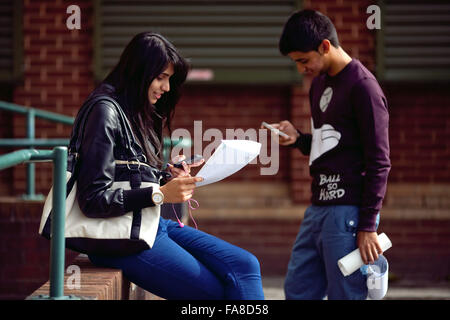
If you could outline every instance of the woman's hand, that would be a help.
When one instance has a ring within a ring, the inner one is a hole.
[[[186,159],[186,155],[178,155],[172,159],[171,163],[168,163],[168,170],[172,175],[173,177],[177,177],[190,176],[190,172],[192,167],[197,167],[203,164],[205,160],[203,158],[201,161],[188,165],[184,160],[182,163],[183,169],[178,168],[174,167],[172,163],[176,163]]]
[[[203,178],[199,177],[192,177],[190,175],[186,176],[182,176],[174,178],[168,182],[163,186],[160,187],[160,191],[164,194],[164,203],[181,203],[186,201],[190,199],[196,186],[195,182],[203,181]]]
[[[270,124],[270,125],[279,130],[285,133],[290,137],[286,138],[280,135],[278,135],[279,139],[278,143],[281,145],[286,146],[295,143],[299,135],[299,134],[295,127],[289,121],[285,120],[278,123]],[[261,128],[265,129],[265,127],[261,126]]]
[[[378,259],[378,254],[382,254],[383,252],[380,245],[378,241],[377,232],[371,232],[359,231],[357,235],[357,245],[360,251],[361,257],[365,265],[366,264],[372,263]]]

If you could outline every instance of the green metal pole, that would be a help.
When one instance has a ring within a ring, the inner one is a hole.
[[[36,117],[44,119],[55,122],[71,125],[73,125],[75,118],[68,116],[39,109],[26,107],[19,105],[3,101],[0,101],[0,110],[4,110],[17,113],[23,114],[27,114],[31,108],[34,112]]]
[[[26,177],[27,181],[25,199],[29,199],[31,200],[35,198],[35,163],[26,163]],[[29,109],[27,113],[27,139],[34,139],[35,135],[35,113],[33,109]],[[32,147],[28,146],[30,148]]]
[[[67,147],[56,147],[54,150],[54,164],[53,179],[54,183],[53,188],[53,204],[51,231],[51,242],[50,265],[50,299],[64,299],[64,275],[65,253],[65,236],[64,238],[65,225],[66,181],[67,159]]]
[[[69,139],[60,138],[48,139],[37,139],[17,138],[15,139],[0,139],[0,147],[28,147],[32,146],[35,147],[48,147],[65,146],[69,146]]]

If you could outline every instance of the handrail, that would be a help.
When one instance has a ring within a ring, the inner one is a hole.
[[[52,222],[51,226],[50,269],[50,289],[49,296],[39,296],[38,299],[53,299],[51,300],[72,299],[76,297],[70,296],[64,296],[64,281],[65,247],[65,239],[64,235],[65,225],[66,180],[67,162],[67,147],[56,147],[52,150],[44,150],[26,149],[17,151],[0,156],[0,170],[8,168],[29,161],[52,161],[54,165],[53,176]]]
[[[0,156],[0,170],[2,170],[30,160],[35,157],[40,156],[47,156],[47,157],[52,153],[51,151],[43,150],[37,151],[39,150],[31,149],[23,149],[25,150],[20,150],[13,152]]]
[[[0,147],[49,147],[64,146],[68,146],[69,142],[69,139],[61,139],[57,138],[53,139],[38,139],[17,138],[13,139],[0,139]]]
[[[19,105],[3,101],[0,101],[0,110],[3,110],[17,113],[26,114],[33,112],[35,117],[45,119],[50,121],[57,122],[65,124],[73,125],[74,121],[74,117],[67,116],[52,112],[38,109]]]
[[[22,106],[4,101],[0,101],[0,110],[8,111],[23,114],[25,114],[27,119],[26,132],[26,139],[0,139],[0,147],[27,147],[27,148],[48,146],[49,147],[68,145],[68,140],[54,139],[35,139],[35,119],[36,117],[55,122],[71,125],[73,125],[75,119],[72,117],[38,109]],[[27,181],[26,188],[26,194],[22,196],[24,199],[31,200],[43,200],[44,196],[35,194],[35,163],[26,163],[26,177]]]

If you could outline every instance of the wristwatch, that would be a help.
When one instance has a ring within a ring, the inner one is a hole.
[[[155,205],[161,205],[163,203],[164,199],[164,194],[159,190],[153,190],[152,197],[152,201],[153,201]]]

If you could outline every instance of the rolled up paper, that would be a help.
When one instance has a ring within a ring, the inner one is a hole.
[[[338,266],[343,275],[346,276],[350,275],[364,265],[363,261],[360,254],[359,247],[353,251],[342,258],[338,260]],[[378,234],[378,240],[382,250],[385,251],[392,247],[392,243],[385,233]]]

